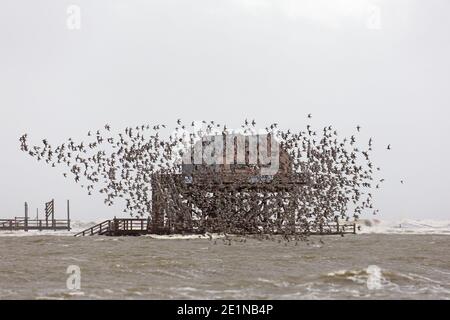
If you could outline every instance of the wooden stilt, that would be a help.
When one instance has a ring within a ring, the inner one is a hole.
[[[52,204],[53,208],[51,216],[52,216],[52,226],[54,229],[55,230],[56,230],[55,226],[56,227],[55,223],[54,214],[54,199],[52,199]]]
[[[68,199],[67,202],[67,230],[69,231],[71,230],[70,221],[70,203]]]
[[[25,204],[25,214],[24,227],[24,231],[26,231],[27,233],[28,229],[28,205],[26,201]]]

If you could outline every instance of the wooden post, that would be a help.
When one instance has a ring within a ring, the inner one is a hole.
[[[169,218],[166,226],[164,223],[164,210],[163,205],[164,199],[162,194],[164,189],[164,182],[165,184],[164,178],[153,175],[151,179],[152,191],[152,209],[151,213],[152,217],[152,233],[161,234],[167,226],[170,230],[170,220]]]
[[[356,234],[356,224],[354,221],[353,226],[353,233]]]
[[[295,208],[297,207],[297,203],[296,202],[290,194],[288,192],[289,200],[289,207],[288,217],[291,228],[291,231],[294,235],[296,231],[296,223]]]
[[[24,229],[27,233],[28,229],[28,205],[26,201],[25,204],[25,216]]]
[[[52,210],[53,208],[52,213],[52,226],[54,229],[55,231],[56,229],[56,228],[54,216],[54,199],[52,199]]]
[[[48,219],[46,204],[44,205],[45,207],[44,208],[44,212],[46,223],[46,228],[48,228]]]
[[[71,230],[70,223],[70,204],[68,199],[67,202],[67,228],[69,232]]]

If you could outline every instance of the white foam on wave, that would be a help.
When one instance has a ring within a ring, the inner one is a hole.
[[[59,230],[55,231],[51,230],[45,230],[41,231],[35,230],[25,231],[21,230],[17,231],[7,231],[4,230],[0,231],[0,237],[18,237],[39,236],[72,236],[78,231],[65,231]]]
[[[72,236],[79,232],[80,232],[95,225],[105,220],[96,222],[94,221],[83,221],[75,220],[71,222],[71,231],[65,230],[41,230],[43,231],[35,230],[31,230],[27,231],[21,230],[0,230],[0,237],[15,237],[38,236]]]
[[[342,285],[342,281],[351,281],[358,285],[357,291],[360,297],[364,296],[368,297],[375,296],[379,296],[380,292],[388,292],[392,293],[394,298],[400,294],[405,294],[414,296],[425,292],[442,297],[449,294],[448,282],[444,279],[440,280],[413,273],[405,273],[392,270],[384,269],[376,265],[370,265],[366,268],[353,270],[342,270],[326,273],[327,282],[332,286],[336,286],[338,290],[347,290],[349,288]]]
[[[366,269],[350,270],[341,270],[333,272],[328,273],[327,276],[331,281],[345,280],[349,280],[357,284],[362,285],[371,291],[389,288],[396,287],[396,285],[388,279],[389,271],[383,270],[377,265],[369,265]]]
[[[143,236],[148,238],[157,239],[162,239],[167,240],[165,239],[181,240],[202,239],[220,239],[226,237],[224,236],[225,235],[213,233],[215,234],[185,234],[187,235],[180,234],[160,235],[154,234],[150,234]]]
[[[363,219],[358,222],[361,230],[357,233],[368,234],[372,233],[387,234],[433,234],[450,235],[450,220],[423,220],[405,219],[397,221],[382,220],[382,221],[374,219],[373,220]]]
[[[382,282],[383,278],[381,270],[377,265],[369,265],[367,269],[366,270],[367,275],[368,273],[367,282],[366,282],[368,290],[378,290],[382,288]]]

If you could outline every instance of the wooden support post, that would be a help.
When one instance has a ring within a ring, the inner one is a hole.
[[[68,199],[67,202],[67,230],[69,231],[71,230],[70,223],[70,204]]]
[[[25,216],[24,227],[24,231],[26,231],[27,233],[28,229],[28,205],[26,201],[25,204]]]
[[[52,210],[53,208],[52,213],[52,226],[54,229],[55,231],[56,229],[56,228],[54,216],[54,199],[52,199]]]
[[[161,217],[161,212],[162,210],[160,202],[161,201],[159,193],[160,193],[160,188],[158,188],[158,181],[156,181],[157,178],[155,174],[151,179],[152,189],[152,232],[156,234],[159,234],[162,230],[161,222],[163,221],[163,217]]]

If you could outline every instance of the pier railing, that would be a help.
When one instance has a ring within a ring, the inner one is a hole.
[[[80,232],[74,235],[76,236],[99,235],[109,235],[113,236],[124,235],[139,235],[148,233],[149,219],[124,218],[118,219],[116,218],[111,220],[107,220],[95,225]]]
[[[310,229],[309,232],[312,234],[326,235],[327,234],[346,234],[351,233],[356,234],[356,231],[357,227],[355,222],[349,223],[342,223],[337,222],[333,223],[327,223],[321,224]]]
[[[0,219],[0,230],[25,230],[23,231],[32,230],[70,230],[70,223],[68,220],[64,219],[42,220],[44,219],[27,219],[23,217],[16,217],[13,219]]]

